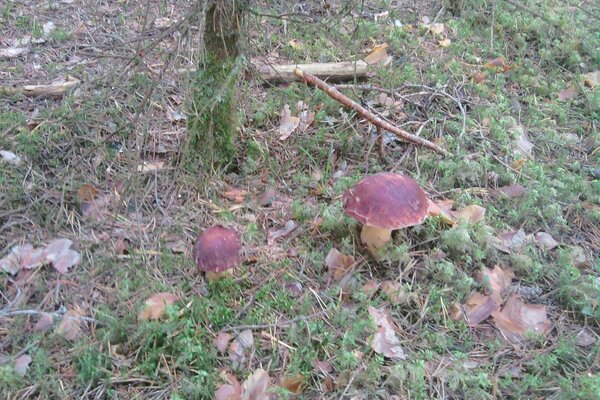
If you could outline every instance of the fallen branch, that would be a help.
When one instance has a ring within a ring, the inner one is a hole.
[[[29,85],[23,86],[22,91],[24,95],[31,96],[47,96],[58,97],[64,95],[68,91],[72,89],[77,86],[80,82],[79,80],[73,79],[72,80],[54,83],[47,85]]]
[[[318,77],[335,81],[340,81],[365,78],[367,74],[368,64],[361,60],[353,62],[324,63],[298,64],[267,65],[267,64],[255,66],[255,69],[261,80],[274,83],[279,82],[290,82],[298,79],[294,72],[295,68],[299,68],[306,72]],[[179,74],[194,73],[197,68],[182,68],[177,71]]]
[[[355,102],[325,82],[316,77],[297,68],[293,71],[297,77],[304,80],[307,84],[311,84],[322,90],[330,96],[345,106],[351,108],[364,118],[371,122],[379,129],[383,129],[392,133],[403,140],[424,146],[433,150],[445,156],[451,156],[449,152],[437,145],[427,140],[412,134],[399,128],[375,115],[359,104]]]

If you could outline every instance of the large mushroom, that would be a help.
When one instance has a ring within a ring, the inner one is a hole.
[[[231,269],[240,263],[240,258],[239,254],[241,247],[240,237],[235,230],[226,228],[220,225],[215,225],[203,231],[197,239],[193,248],[193,256],[199,271],[207,273],[207,279],[217,279],[222,273]]]
[[[374,253],[390,240],[392,230],[400,229],[420,224],[425,220],[428,215],[429,204],[424,192],[415,180],[407,176],[395,173],[380,173],[364,178],[353,187],[345,192],[343,196],[344,208],[346,214],[363,224],[361,235],[361,240],[370,252]]]

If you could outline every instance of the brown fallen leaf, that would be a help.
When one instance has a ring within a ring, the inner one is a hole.
[[[222,193],[223,197],[236,203],[240,204],[244,202],[246,198],[249,194],[249,192],[243,189],[235,188],[231,188]]]
[[[84,316],[83,312],[80,308],[76,307],[68,310],[63,316],[55,331],[59,335],[70,341],[74,341],[81,333],[81,324],[82,320],[79,318]]]
[[[486,212],[486,208],[476,205],[469,205],[454,213],[456,219],[458,224],[465,223],[470,224],[474,224],[483,221]]]
[[[46,260],[51,263],[55,270],[63,274],[68,272],[68,269],[77,264],[82,259],[79,253],[71,249],[72,242],[67,239],[59,239],[50,243],[42,253]]]
[[[328,267],[329,273],[335,281],[339,281],[349,272],[350,272],[355,264],[355,258],[352,256],[343,254],[333,247],[329,252],[325,259],[325,263]]]
[[[372,279],[371,279],[365,283],[362,288],[363,293],[369,297],[374,295],[379,288],[379,286],[380,286],[378,282]]]
[[[568,100],[577,97],[578,93],[576,89],[576,88],[572,85],[565,89],[558,92],[558,98],[561,102],[562,101]]]
[[[552,327],[551,321],[547,317],[545,305],[526,304],[514,293],[507,301],[501,311],[497,311],[492,313],[495,326],[500,330],[505,338],[514,343],[520,342],[524,340],[527,332],[545,335]]]
[[[258,368],[260,369],[255,370],[253,374],[250,375],[242,385],[242,393],[241,400],[269,400],[270,396],[267,392],[269,387],[271,383],[270,378],[268,374],[265,370]]]
[[[252,331],[250,329],[246,329],[238,334],[234,340],[230,343],[228,355],[230,360],[234,363],[238,365],[243,364],[246,360],[246,352],[250,350],[254,345],[254,339]]]
[[[403,287],[402,282],[397,282],[386,280],[381,283],[381,287],[382,291],[386,294],[389,300],[395,305],[404,304],[408,301],[409,297],[408,295]]]
[[[214,341],[215,346],[219,352],[224,353],[227,349],[229,342],[230,341],[232,337],[229,333],[221,331],[217,336]]]
[[[498,311],[500,308],[500,304],[494,296],[487,296],[477,292],[472,292],[470,296],[466,301],[464,305],[465,315],[468,326],[476,326],[485,320],[494,312]]]
[[[429,200],[429,216],[439,216],[445,224],[454,225],[457,221],[455,213],[452,209],[453,207],[454,201],[449,199],[435,201]]]
[[[78,198],[80,202],[93,202],[96,197],[98,193],[98,190],[93,186],[89,184],[83,184],[79,189],[77,193],[77,198]]]
[[[502,56],[496,58],[491,60],[487,63],[484,66],[484,67],[497,71],[507,72],[513,69],[515,67],[512,65],[507,64],[505,58]]]
[[[387,50],[388,45],[384,42],[383,44],[374,46],[372,50],[364,59],[365,62],[370,65],[379,65],[384,66],[388,65],[391,61],[392,57],[387,54]]]
[[[542,248],[546,250],[551,250],[557,247],[559,244],[551,235],[545,232],[537,232],[534,236],[534,240],[537,245]]]
[[[496,264],[493,269],[485,268],[478,273],[477,281],[487,287],[498,304],[502,304],[502,295],[504,291],[510,287],[511,282],[514,277],[514,274],[512,270],[508,268],[502,268]]]
[[[491,193],[496,196],[500,195],[504,195],[510,198],[518,197],[524,194],[525,190],[525,189],[522,185],[518,184],[512,184],[514,185],[503,186],[498,188]]]
[[[26,375],[27,371],[32,360],[32,357],[26,354],[23,354],[15,359],[14,362],[14,370],[17,375],[23,377]]]
[[[299,373],[295,375],[287,376],[282,377],[279,382],[279,386],[294,394],[299,394],[304,390],[305,386],[305,379],[303,375]]]
[[[328,361],[324,361],[314,360],[311,364],[314,369],[319,372],[324,373],[330,373],[333,369],[331,363]]]
[[[480,84],[485,82],[487,77],[485,72],[483,72],[479,71],[481,72],[477,72],[472,75],[471,74],[471,78],[475,83]]]
[[[503,252],[510,254],[514,252],[518,252],[522,250],[529,242],[530,244],[531,239],[521,228],[519,230],[508,232],[502,234],[492,243],[494,247]]]
[[[165,314],[167,305],[173,304],[180,299],[176,294],[164,292],[154,294],[149,298],[145,301],[144,306],[138,315],[138,320],[156,320],[161,318]]]
[[[279,130],[280,135],[279,140],[285,140],[290,137],[293,132],[297,129],[301,122],[299,117],[295,117],[291,115],[290,105],[286,104],[281,112],[281,116]]]
[[[39,320],[36,323],[32,329],[36,332],[44,332],[51,328],[54,323],[54,319],[52,314],[48,313],[41,313]]]
[[[376,332],[372,337],[370,342],[372,347],[375,352],[389,358],[399,360],[405,360],[406,357],[394,330],[394,325],[385,308],[378,309],[371,306],[369,306],[368,311],[378,328]]]
[[[583,81],[584,85],[594,89],[595,87],[600,85],[600,69],[599,71],[595,71],[587,73],[583,75]]]
[[[236,376],[229,372],[225,370],[220,372],[219,376],[229,384],[222,384],[215,393],[215,400],[240,400],[242,393],[242,388]]]

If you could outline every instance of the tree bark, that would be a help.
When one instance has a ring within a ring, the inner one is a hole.
[[[236,88],[243,71],[239,45],[241,33],[242,17],[248,5],[248,0],[196,0],[206,2],[204,8],[203,56],[199,63],[193,90],[188,128],[188,140],[185,152],[185,166],[190,170],[208,173],[214,169],[221,169],[230,166],[235,159],[237,125],[235,107],[235,98]]]

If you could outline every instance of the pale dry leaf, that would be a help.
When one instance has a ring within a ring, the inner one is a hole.
[[[463,306],[468,326],[476,326],[485,320],[494,312],[498,311],[500,308],[500,304],[495,296],[487,296],[477,292],[473,292],[471,294]]]
[[[315,117],[315,113],[307,110],[304,110],[299,113],[300,124],[299,125],[300,128],[303,132],[307,130],[310,125],[314,122]]]
[[[492,193],[495,195],[504,195],[510,198],[518,197],[524,194],[525,190],[525,189],[522,185],[518,184],[514,184],[512,185],[511,185],[499,187]]]
[[[215,393],[214,398],[216,400],[241,400],[241,392],[238,392],[234,386],[229,384],[222,384]]]
[[[335,281],[341,280],[347,273],[351,271],[355,263],[355,258],[350,255],[346,255],[340,252],[336,249],[332,248],[329,252],[325,259],[325,263],[328,267],[329,273]]]
[[[259,368],[244,381],[242,388],[242,393],[241,400],[269,400],[270,396],[267,392],[270,385],[271,384],[269,374],[264,370]]]
[[[290,105],[286,104],[281,112],[281,116],[279,130],[280,135],[279,140],[285,140],[290,137],[293,132],[297,129],[301,121],[299,117],[295,117],[291,115]]]
[[[445,27],[443,23],[434,23],[430,25],[428,29],[431,33],[438,35],[442,34],[445,30]]]
[[[152,295],[146,300],[142,309],[138,315],[138,320],[156,320],[161,318],[165,314],[167,305],[173,304],[180,299],[178,296],[174,294],[165,292],[161,292]]]
[[[482,207],[478,205],[469,205],[454,213],[456,219],[458,220],[458,224],[462,223],[473,224],[483,221],[486,213],[486,208]]]
[[[445,199],[436,201],[428,200],[429,204],[429,212],[428,210],[430,216],[436,216],[440,217],[443,222],[447,224],[452,225],[457,223],[456,212],[452,211],[454,201],[449,199]]]
[[[30,50],[28,47],[10,47],[8,48],[0,49],[0,59],[7,59],[14,58],[27,54]]]
[[[80,317],[84,316],[82,310],[78,308],[74,308],[68,310],[62,317],[55,331],[59,335],[70,341],[74,341],[81,333],[81,321]]]
[[[542,248],[546,250],[551,250],[557,247],[559,244],[551,235],[545,232],[537,232],[534,236],[535,243]]]
[[[371,279],[365,283],[362,287],[362,290],[364,294],[370,297],[370,296],[374,295],[379,288],[379,286],[380,286],[378,282],[372,279]]]
[[[143,163],[137,166],[137,171],[143,173],[159,171],[159,170],[163,169],[164,165],[165,165],[164,161],[155,161],[151,162],[147,161],[143,161]]]
[[[364,59],[365,62],[370,65],[379,65],[384,66],[388,65],[391,61],[392,57],[387,54],[387,50],[388,45],[386,43],[374,46],[372,50]]]
[[[4,271],[12,275],[16,275],[20,270],[20,264],[18,259],[16,255],[12,251],[0,260],[0,268]]]
[[[376,353],[384,355],[386,357],[397,360],[405,360],[406,357],[395,332],[391,319],[384,308],[377,309],[369,305],[368,311],[378,328],[377,330],[371,339],[371,346]]]
[[[600,70],[598,71],[594,71],[583,75],[583,79],[584,85],[591,87],[592,89],[600,85]]]
[[[304,46],[304,45],[301,40],[296,39],[292,39],[288,41],[288,44],[294,49],[299,50],[303,48]]]
[[[288,235],[297,228],[298,224],[292,220],[288,220],[285,224],[283,228],[270,230],[267,235],[267,243],[271,243],[280,238]]]
[[[597,338],[587,329],[583,329],[577,334],[576,339],[576,344],[581,347],[588,347],[594,344],[597,340]]]
[[[214,344],[218,351],[222,353],[225,352],[232,337],[229,333],[221,331],[217,336],[214,341]]]
[[[514,343],[520,342],[524,340],[527,332],[545,335],[550,330],[552,325],[546,314],[546,309],[544,305],[526,304],[514,293],[507,301],[501,311],[497,311],[492,314],[495,326],[500,330],[505,338]]]
[[[443,39],[438,41],[439,46],[445,48],[449,46],[451,44],[451,40],[449,38],[445,38]]]
[[[26,375],[27,371],[32,360],[32,357],[26,354],[25,354],[18,357],[14,360],[14,370],[17,375],[23,377]]]
[[[42,265],[47,262],[46,257],[44,252],[44,248],[40,248],[36,249],[30,244],[25,244],[20,246],[15,246],[12,250],[13,253],[18,260],[20,269],[32,269]]]
[[[406,291],[403,287],[402,282],[397,282],[386,280],[381,283],[381,287],[382,291],[386,294],[391,303],[398,305],[400,304],[404,304],[408,301],[409,297]]]
[[[521,251],[531,240],[530,236],[526,235],[522,229],[515,231],[507,232],[500,235],[493,244],[497,249],[506,253],[510,253],[517,252]]]
[[[229,348],[229,358],[233,363],[241,364],[245,362],[246,358],[246,351],[251,349],[254,345],[254,339],[252,331],[250,329],[246,329],[238,334],[234,340],[230,343]]]
[[[18,166],[20,165],[22,161],[21,157],[10,151],[4,150],[0,150],[0,155],[3,161],[13,165]]]
[[[517,126],[512,127],[516,137],[515,142],[515,154],[525,156],[526,158],[533,159],[533,152],[534,144],[529,140],[524,127],[520,125],[515,125]]]
[[[108,209],[110,205],[115,198],[114,194],[104,194],[96,197],[93,201],[87,202],[82,202],[81,207],[81,212],[83,217],[87,219],[95,220],[99,220],[106,215]]]
[[[314,360],[311,364],[314,369],[319,372],[324,373],[330,373],[333,369],[331,363],[328,361],[324,361]]]
[[[53,267],[60,273],[67,273],[69,268],[70,268],[77,264],[81,259],[80,253],[69,248],[73,243],[67,239],[57,239],[49,244],[43,252],[43,254],[48,262],[52,263]]]

